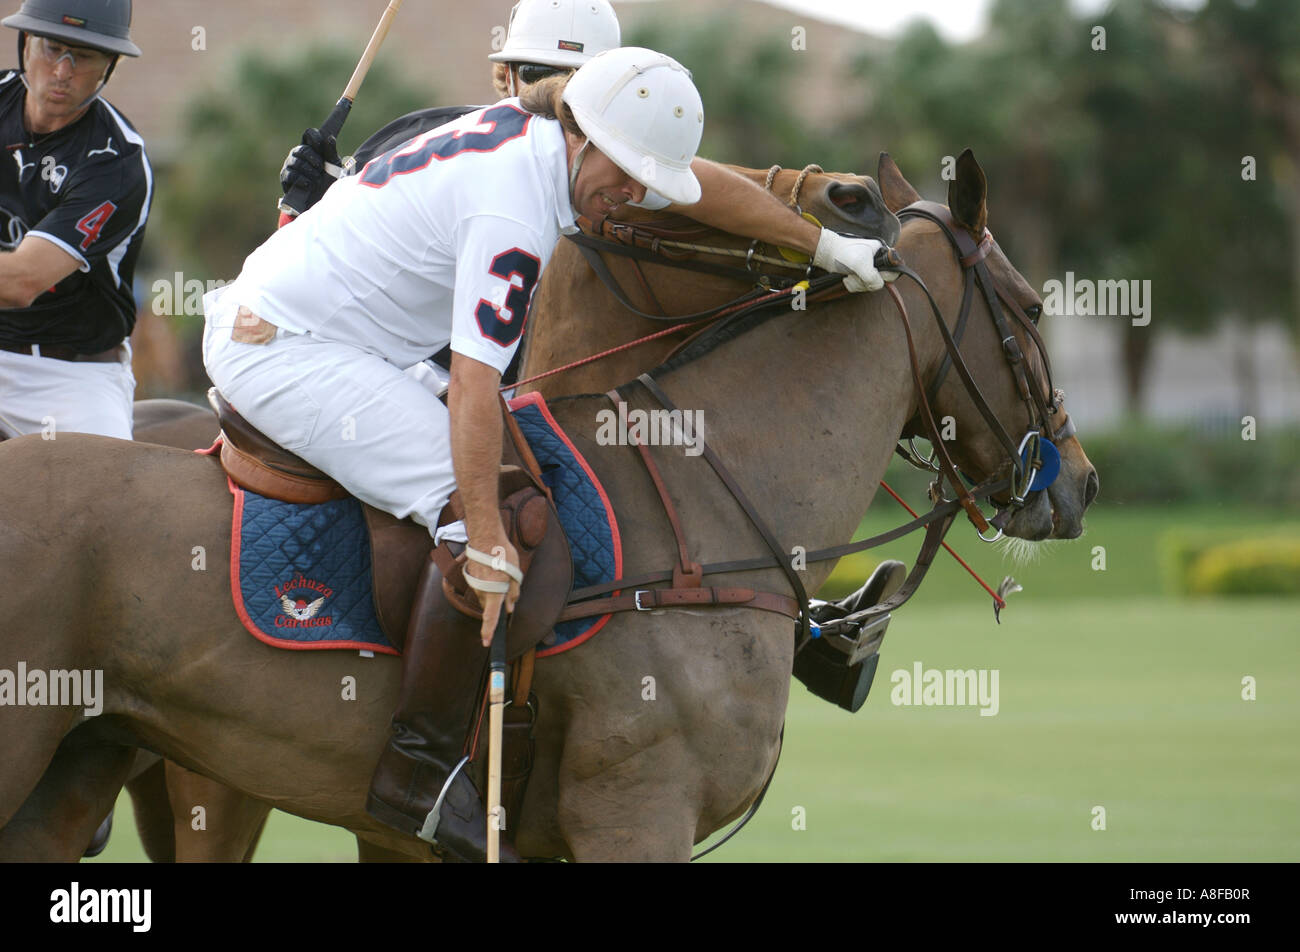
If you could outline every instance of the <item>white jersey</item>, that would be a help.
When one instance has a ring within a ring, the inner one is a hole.
[[[449,343],[453,350],[504,372],[521,337],[532,294],[561,234],[577,231],[569,194],[565,140],[559,122],[525,112],[513,98],[458,118],[373,159],[358,174],[337,181],[317,204],[271,237],[248,257],[236,281],[204,298],[209,322],[231,324],[239,306],[284,329],[374,352],[401,368],[411,367]]]

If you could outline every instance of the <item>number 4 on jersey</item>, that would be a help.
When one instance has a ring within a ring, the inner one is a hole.
[[[514,248],[495,257],[488,272],[506,281],[510,286],[502,309],[481,298],[474,314],[481,333],[503,347],[509,347],[517,341],[523,332],[532,291],[541,271],[541,264],[538,258],[518,248]],[[516,276],[521,280],[520,286],[513,283]]]
[[[80,219],[75,226],[78,232],[82,233],[85,237],[80,244],[80,250],[85,251],[98,238],[103,227],[117,208],[112,201],[107,201]]]

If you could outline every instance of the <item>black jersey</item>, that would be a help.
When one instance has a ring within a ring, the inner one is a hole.
[[[141,136],[118,111],[98,97],[79,120],[50,134],[32,134],[24,129],[23,108],[26,90],[18,72],[0,73],[0,253],[13,250],[28,235],[51,241],[78,260],[81,267],[24,308],[0,308],[0,343],[71,346],[81,353],[97,353],[117,345],[132,332],[136,314],[132,283],[152,198],[153,178]]]

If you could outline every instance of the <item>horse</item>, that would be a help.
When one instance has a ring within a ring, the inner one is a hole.
[[[103,669],[107,690],[100,718],[51,707],[7,708],[0,754],[13,768],[0,781],[0,858],[74,859],[47,824],[50,807],[77,785],[115,795],[138,745],[297,814],[340,825],[383,847],[422,857],[428,847],[378,827],[360,809],[392,707],[398,672],[396,661],[320,653],[293,658],[251,641],[233,616],[224,572],[193,572],[189,546],[206,544],[211,566],[228,556],[229,504],[223,475],[212,459],[162,448],[69,434],[55,443],[24,438],[0,446],[0,472],[19,498],[0,534],[0,565],[25,567],[29,584],[0,586],[0,608],[12,624],[0,636],[0,660],[26,659],[29,669]],[[591,643],[538,665],[535,686],[542,703],[537,764],[519,824],[517,845],[525,856],[577,859],[677,859],[753,802],[776,759],[794,648],[788,618],[723,607],[706,612],[621,614]],[[656,377],[679,404],[709,413],[709,442],[732,466],[779,538],[810,547],[851,536],[868,504],[899,435],[917,410],[905,345],[885,294],[843,298],[769,320]],[[624,571],[630,575],[668,564],[676,546],[629,450],[597,444],[595,414],[609,404],[590,396],[555,403],[553,411],[605,483],[626,538],[637,540]],[[719,486],[685,455],[661,454],[666,483],[692,489],[676,500],[702,562],[754,549],[758,541]],[[1098,484],[1077,437],[1061,441],[1061,476],[1005,522],[1006,534],[1032,539],[1075,537]],[[1029,422],[991,327],[973,322],[962,348],[994,415],[1012,430]],[[931,223],[908,222],[896,246],[927,280],[943,314],[953,315],[961,298],[961,273],[945,237]],[[980,480],[1006,463],[960,387],[949,381],[936,393],[935,411],[959,420],[953,454],[964,472]],[[949,199],[955,223],[973,234],[983,230],[985,189],[977,163],[963,155]],[[994,245],[988,264],[1026,311],[1042,304]],[[939,331],[924,321],[913,329],[923,375],[933,378],[944,354]],[[88,467],[117,479],[113,498],[96,496],[72,475]],[[782,575],[771,568],[731,579],[756,588],[780,587]],[[340,705],[336,685],[351,674],[366,705]],[[831,566],[817,563],[800,572],[810,589],[824,580]],[[645,675],[657,676],[658,701],[641,700]],[[76,524],[45,520],[49,512],[82,512]],[[900,295],[917,313],[926,302],[907,286]],[[758,420],[749,404],[765,395],[771,400]],[[276,697],[282,721],[271,720],[264,701]],[[1042,360],[1017,331],[1031,366]],[[93,593],[78,601],[59,596],[67,591]]]
[[[271,807],[174,764],[164,765],[160,758],[142,753],[127,783],[145,852],[154,861],[238,861],[250,859]],[[570,243],[562,240],[532,302],[521,375],[527,375],[584,357],[591,346],[618,343],[655,323],[627,314],[625,320],[607,322],[575,321],[574,316],[616,312],[622,308]],[[899,227],[874,180],[864,175],[826,172],[811,164],[799,170],[730,168],[842,233],[895,241]],[[207,447],[216,433],[216,418],[205,408],[174,400],[152,399],[135,404],[135,439],[185,449]],[[665,274],[661,265],[648,263],[642,273],[649,279],[644,291],[673,314],[704,302],[721,301],[742,291],[746,281],[679,271]],[[595,376],[612,384],[650,368],[684,334],[675,334],[655,348],[624,352],[602,362],[598,367],[550,377],[537,388],[550,397],[566,388],[583,389]],[[359,856],[364,860],[394,860],[401,858],[359,839]],[[197,804],[205,805],[208,828],[197,833],[190,828],[190,809]],[[663,220],[660,214],[631,212],[629,220]],[[613,272],[626,276],[623,261],[612,261]],[[735,238],[716,234],[709,240],[734,244]],[[541,346],[528,348],[530,340],[541,340]]]
[[[125,785],[132,797],[137,826],[146,855],[153,861],[251,859],[270,808],[177,766],[167,764],[157,755],[140,749],[129,772]],[[215,414],[208,408],[175,399],[136,400],[133,406],[133,440],[184,449],[200,449],[210,446],[220,431]],[[100,807],[102,798],[87,799],[75,794],[51,809],[51,825],[71,830],[84,825],[84,817]],[[189,831],[190,807],[202,803],[212,819],[213,835],[195,835]],[[98,855],[108,838],[112,814],[94,831],[94,840],[86,855]],[[0,443],[8,437],[0,432]],[[60,822],[60,811],[68,818]]]

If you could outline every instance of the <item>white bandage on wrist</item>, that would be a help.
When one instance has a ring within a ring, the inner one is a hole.
[[[524,577],[518,567],[507,561],[503,555],[488,555],[472,547],[467,545],[465,551],[467,559],[487,566],[496,571],[505,573],[516,582],[522,583]],[[510,582],[480,579],[465,571],[466,583],[477,590],[494,593],[504,593],[510,590]]]
[[[509,582],[479,579],[471,574],[467,570],[463,572],[466,583],[473,589],[490,593],[504,593],[509,591],[510,586]]]

